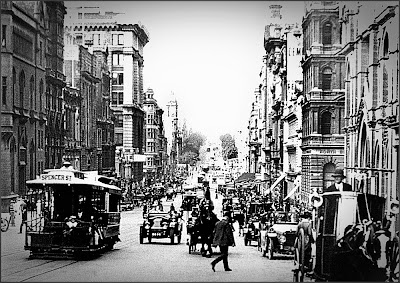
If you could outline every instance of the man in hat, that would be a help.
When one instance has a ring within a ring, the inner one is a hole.
[[[324,193],[327,192],[332,192],[341,191],[339,192],[346,191],[352,191],[352,186],[346,183],[343,183],[343,179],[345,179],[344,171],[341,169],[336,169],[332,177],[334,177],[335,183],[328,187],[329,188],[324,188]]]

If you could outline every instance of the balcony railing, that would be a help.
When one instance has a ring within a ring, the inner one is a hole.
[[[343,135],[337,136],[339,135],[311,135],[313,136],[303,137],[302,147],[303,146],[319,145],[322,144],[327,145],[331,145],[344,144],[344,137]]]

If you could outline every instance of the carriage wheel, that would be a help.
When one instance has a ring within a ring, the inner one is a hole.
[[[299,282],[303,282],[304,281],[305,269],[305,242],[304,229],[301,228],[299,232],[298,243],[298,262],[299,266],[298,275]]]
[[[390,262],[391,260],[390,267],[390,276],[389,280],[393,282],[398,282],[399,280],[399,239],[397,236],[393,241],[392,251],[391,253]]]

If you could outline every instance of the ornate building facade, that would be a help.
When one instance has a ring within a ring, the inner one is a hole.
[[[154,183],[156,180],[160,180],[165,172],[165,157],[166,152],[165,139],[165,135],[162,116],[164,111],[160,108],[154,96],[153,90],[149,88],[146,92],[143,107],[146,117],[145,134],[146,132],[146,150],[145,148],[146,162],[144,168],[145,178],[148,184]]]
[[[37,174],[42,173],[43,169],[56,166],[61,161],[63,140],[61,136],[62,121],[61,110],[62,88],[65,84],[63,72],[63,43],[60,37],[62,31],[65,8],[63,2],[3,1],[1,5],[2,11],[2,41],[1,52],[2,62],[1,66],[2,80],[1,110],[2,114],[1,127],[1,147],[2,173],[0,178],[1,184],[2,196],[26,195],[26,180],[35,178]],[[57,131],[49,132],[57,127]]]
[[[310,1],[305,3],[306,11],[303,21],[304,57],[302,64],[303,72],[303,81],[304,101],[302,105],[302,190],[301,201],[308,202],[308,196],[315,188],[319,191],[328,186],[333,182],[332,174],[336,168],[344,168],[344,121],[345,87],[344,83],[345,75],[345,56],[336,54],[341,48],[338,6],[337,2]]]
[[[341,23],[341,36],[343,47],[340,53],[346,57],[346,108],[345,125],[346,134],[345,161],[347,180],[355,190],[385,197],[388,202],[397,198],[397,192],[399,184],[398,173],[399,120],[399,2],[341,2],[339,9],[339,19]]]
[[[118,14],[111,12],[100,13],[98,8],[72,7],[68,9],[68,17],[66,21],[66,29],[73,34],[78,42],[84,46],[93,48],[94,51],[108,51],[108,65],[111,77],[111,101],[112,111],[115,116],[115,129],[114,133],[116,146],[115,155],[115,168],[117,176],[123,179],[127,186],[143,181],[143,165],[145,161],[144,150],[144,112],[142,107],[143,99],[143,49],[149,40],[149,35],[145,27],[139,24],[118,24]]]

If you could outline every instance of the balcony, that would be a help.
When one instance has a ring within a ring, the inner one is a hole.
[[[344,144],[344,135],[327,135],[316,134],[305,137],[303,137],[302,147],[307,146],[321,146],[319,145],[327,146],[332,145],[343,146]]]
[[[56,76],[55,72],[54,70],[50,68],[46,68],[46,76],[55,78]]]

